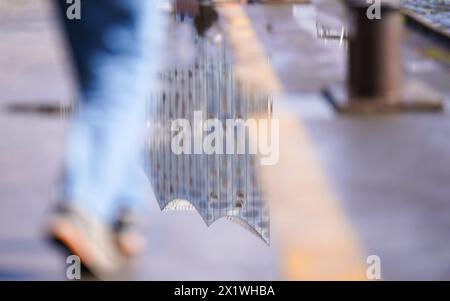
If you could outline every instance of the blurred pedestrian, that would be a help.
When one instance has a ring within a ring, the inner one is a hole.
[[[159,21],[155,1],[143,0],[96,0],[82,1],[80,19],[70,19],[66,16],[68,5],[65,0],[57,0],[69,42],[79,80],[80,90],[80,99],[69,134],[63,184],[58,210],[51,219],[50,230],[52,237],[71,253],[79,256],[83,264],[92,272],[101,278],[107,278],[118,273],[130,257],[143,248],[142,236],[131,230],[123,212],[129,212],[145,200],[146,196],[144,185],[146,180],[141,167],[141,161],[145,124],[145,98],[151,83],[150,79],[158,61],[156,43],[159,26]]]

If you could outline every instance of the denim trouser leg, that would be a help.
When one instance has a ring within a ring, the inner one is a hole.
[[[154,1],[144,0],[88,0],[81,3],[81,21],[64,19],[81,85],[80,104],[75,116],[68,143],[66,173],[63,198],[78,205],[105,220],[113,219],[121,205],[134,205],[144,198],[142,183],[138,175],[143,143],[145,124],[144,119],[146,91],[150,84],[149,78],[151,66],[150,58],[153,50],[151,33],[157,29]],[[60,1],[60,6],[65,15],[65,1]]]

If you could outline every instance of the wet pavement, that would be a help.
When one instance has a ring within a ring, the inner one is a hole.
[[[137,272],[130,279],[163,280],[273,280],[286,278],[286,264],[301,269],[319,270],[312,257],[337,252],[334,261],[339,261],[339,243],[354,242],[346,232],[323,232],[324,225],[332,225],[338,209],[346,221],[333,224],[349,226],[362,257],[360,264],[365,265],[366,255],[378,255],[381,259],[383,279],[450,279],[450,273],[450,196],[450,186],[446,184],[450,176],[450,145],[448,141],[450,124],[447,111],[441,114],[412,114],[372,117],[343,117],[336,114],[321,95],[321,87],[343,82],[345,78],[345,41],[318,39],[315,19],[299,18],[307,6],[275,5],[265,6],[253,5],[244,9],[259,42],[282,87],[281,93],[274,95],[273,109],[275,116],[290,115],[309,135],[314,153],[337,196],[333,201],[333,211],[326,206],[316,208],[301,189],[290,195],[298,199],[299,207],[274,198],[268,202],[276,206],[271,222],[277,230],[272,232],[270,245],[237,224],[222,218],[208,227],[196,211],[161,211],[154,196],[150,197],[145,213],[149,249],[136,263]],[[0,135],[0,236],[0,279],[64,279],[65,259],[45,239],[46,217],[54,204],[58,179],[61,169],[68,119],[56,110],[11,110],[11,104],[23,104],[35,108],[43,105],[53,108],[66,108],[76,97],[74,80],[71,75],[69,61],[47,0],[23,1],[25,10],[0,6],[0,28]],[[439,45],[413,32],[408,32],[405,48],[405,69],[409,78],[423,82],[442,95],[447,108],[450,100],[450,70],[441,56],[432,55],[438,51],[445,52]],[[163,70],[167,71],[179,66],[193,66],[198,53],[191,24],[167,21],[169,36],[164,45],[165,53]],[[307,225],[305,230],[314,234],[319,241],[328,240],[329,253],[314,249],[307,262],[296,263],[284,255],[305,250],[288,250],[291,246],[284,241],[304,238],[312,244],[316,242],[308,237],[308,233],[291,231],[288,226]],[[291,178],[301,178],[305,171],[288,169],[283,172]],[[295,146],[301,136],[293,135],[292,153],[302,156],[303,150]],[[283,187],[282,179],[272,178],[267,178],[277,186]],[[239,54],[230,53],[235,64],[239,65]],[[234,53],[241,47],[251,47],[246,45],[234,45]],[[282,215],[297,209],[298,215]]]
[[[21,1],[22,8],[15,8],[15,14],[11,14],[8,20],[2,19],[8,26],[0,28],[0,74],[1,106],[0,129],[1,133],[0,150],[1,169],[0,176],[0,279],[35,280],[65,279],[65,258],[45,239],[46,218],[54,205],[58,180],[61,172],[65,138],[69,120],[58,108],[66,108],[76,99],[75,86],[71,73],[69,60],[65,53],[64,45],[48,1]],[[208,228],[196,211],[161,211],[153,193],[149,193],[148,207],[144,210],[145,227],[149,242],[149,249],[135,264],[135,273],[128,275],[126,279],[167,280],[274,280],[279,278],[277,249],[275,244],[268,246],[263,240],[234,222],[224,219],[219,220]],[[169,23],[170,39],[166,40],[167,58],[166,70],[185,64],[191,64],[196,54],[193,35],[190,25]],[[31,22],[24,25],[23,17],[29,18]],[[180,50],[179,43],[184,43],[184,49]]]
[[[440,114],[408,114],[374,117],[347,117],[336,115],[320,95],[320,87],[344,81],[345,77],[345,57],[342,53],[345,46],[340,45],[339,41],[316,39],[306,23],[294,26],[294,10],[289,6],[276,8],[250,7],[246,11],[253,21],[259,38],[271,59],[274,69],[282,80],[288,93],[284,95],[274,99],[274,112],[293,112],[303,123],[312,140],[325,170],[339,196],[340,204],[344,208],[362,244],[362,249],[365,255],[375,254],[381,257],[384,279],[449,279],[449,258],[450,242],[447,237],[450,230],[450,200],[447,182],[449,177],[450,146],[447,141],[449,123],[448,112]],[[424,49],[440,47],[429,41],[409,31],[405,43],[405,70],[408,77],[425,83],[441,94],[447,107],[450,100],[449,86],[450,72],[447,65],[426,56]],[[273,19],[273,31],[264,30]],[[299,45],[294,52],[288,45]],[[277,26],[276,19],[284,22]]]

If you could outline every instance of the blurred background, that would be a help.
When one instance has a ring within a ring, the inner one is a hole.
[[[258,186],[270,210],[270,243],[230,220],[220,219],[208,227],[196,211],[160,210],[155,196],[150,199],[143,215],[149,245],[126,280],[370,280],[380,278],[384,280],[449,280],[450,276],[450,124],[448,109],[450,93],[450,0],[406,0],[392,7],[383,5],[382,14],[386,13],[386,24],[373,28],[357,21],[360,8],[349,1],[306,0],[302,1],[214,1],[218,20],[204,21],[196,10],[179,13],[178,2],[160,0],[160,12],[164,17],[161,74],[169,74],[175,70],[188,70],[204,57],[212,58],[219,64],[229,64],[237,81],[267,95],[271,105],[267,109],[280,123],[279,161],[276,165],[255,167]],[[75,78],[53,2],[49,0],[1,0],[0,8],[0,280],[66,280],[66,260],[46,239],[45,230],[47,217],[56,201],[56,192],[61,173],[65,138],[71,110],[77,99]],[[237,88],[237,102],[246,101]],[[176,85],[168,87],[162,83],[160,89],[179,89]],[[197,88],[210,84],[205,81],[197,83]],[[157,190],[149,182],[148,190]]]

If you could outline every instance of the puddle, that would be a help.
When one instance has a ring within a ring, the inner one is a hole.
[[[244,147],[246,151],[242,154],[226,152],[222,153],[207,154],[204,149],[199,152],[195,151],[196,133],[202,135],[200,143],[212,132],[198,133],[195,123],[199,116],[203,121],[208,119],[217,121],[222,131],[227,131],[227,120],[259,118],[268,118],[271,114],[271,100],[267,95],[263,95],[237,81],[223,51],[218,51],[215,55],[205,54],[204,49],[198,51],[198,57],[192,65],[174,68],[160,74],[162,93],[151,100],[148,106],[147,122],[148,132],[147,146],[149,155],[146,163],[148,176],[151,180],[154,191],[161,209],[170,210],[196,209],[208,226],[219,218],[226,217],[237,222],[262,238],[265,242],[269,243],[269,211],[264,200],[257,172],[258,156],[249,152],[249,135],[246,131]],[[193,125],[193,134],[184,140],[190,146],[187,153],[175,154],[172,147],[172,141],[180,132],[173,122],[179,118]],[[233,135],[235,149],[239,147],[238,135]],[[205,42],[200,41],[198,47]],[[230,132],[235,133],[234,127]]]
[[[299,27],[310,33],[314,37],[327,43],[336,43],[340,47],[344,45],[348,35],[348,26],[345,21],[346,19],[346,13],[344,7],[340,4],[322,0],[314,0],[312,4],[303,4],[293,5],[293,15]]]

